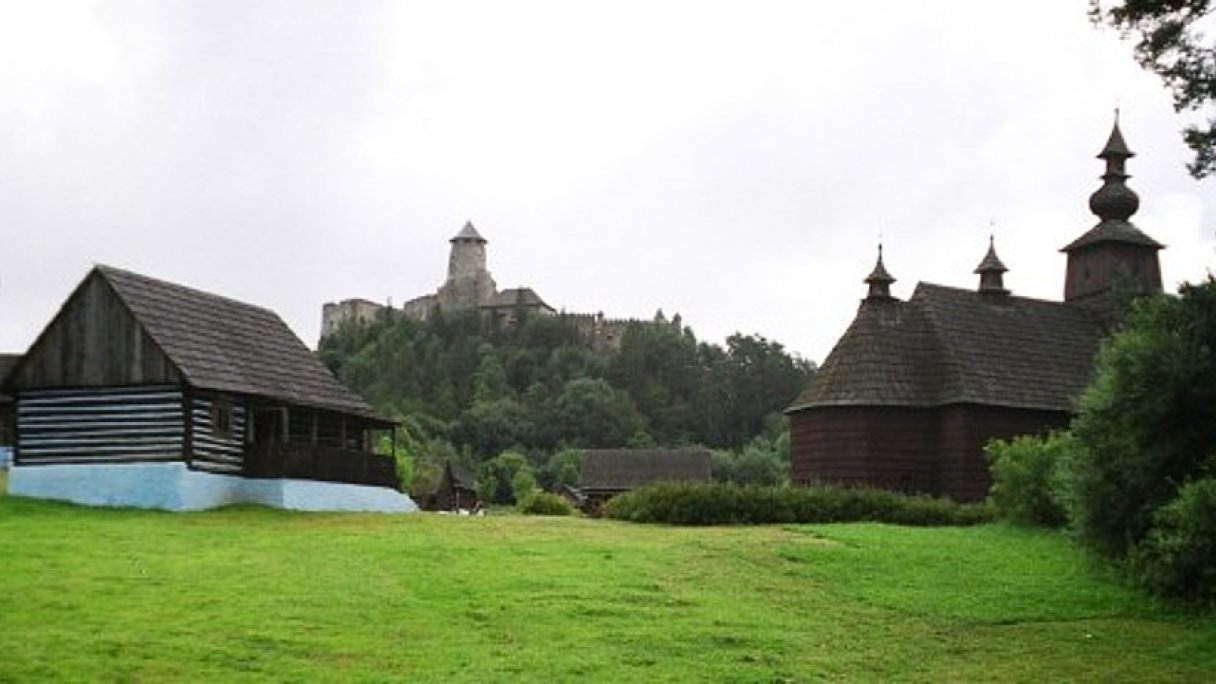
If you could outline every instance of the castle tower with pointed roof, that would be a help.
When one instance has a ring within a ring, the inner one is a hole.
[[[490,301],[497,292],[496,285],[486,266],[486,239],[479,234],[471,222],[466,222],[460,232],[449,241],[451,245],[447,278],[436,294],[440,308],[446,310],[456,310],[474,308]]]

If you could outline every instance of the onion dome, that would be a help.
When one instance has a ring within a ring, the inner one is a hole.
[[[1107,143],[1097,157],[1106,161],[1106,171],[1101,177],[1105,184],[1090,196],[1089,205],[1092,212],[1103,220],[1126,221],[1139,209],[1139,199],[1136,193],[1124,184],[1130,176],[1126,173],[1125,166],[1126,160],[1136,155],[1127,148],[1116,119],[1115,123]]]

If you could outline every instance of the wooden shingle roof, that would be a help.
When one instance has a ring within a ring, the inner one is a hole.
[[[860,406],[865,405],[927,407],[956,403],[967,403],[1020,408],[1070,411],[1089,380],[1102,332],[1099,322],[1083,309],[1062,303],[920,283],[909,301],[863,302],[857,316],[805,390],[790,407],[790,411],[823,406]]]
[[[605,449],[584,451],[579,479],[579,489],[621,491],[659,482],[704,482],[709,480],[711,475],[711,459],[709,450],[693,448],[680,449]]]
[[[384,421],[361,397],[343,385],[288,327],[277,314],[267,309],[100,264],[95,269],[110,285],[155,342],[194,387],[271,398],[298,405],[327,409]]]
[[[472,490],[476,490],[476,481],[471,472],[466,467],[449,461],[445,463],[445,473],[450,475],[450,479],[453,486],[464,489]]]

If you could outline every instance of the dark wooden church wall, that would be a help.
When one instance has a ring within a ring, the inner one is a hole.
[[[940,408],[940,444],[942,463],[941,493],[958,501],[971,502],[984,500],[991,485],[991,477],[983,446],[992,439],[1007,439],[1020,435],[1043,433],[1052,429],[1066,427],[1071,415],[1065,412],[960,404]]]
[[[180,384],[181,377],[166,356],[144,331],[104,279],[95,274],[84,282],[69,298],[59,313],[19,364],[10,383],[14,389],[54,387],[111,386],[142,384]]]
[[[808,484],[815,481],[854,482],[866,477],[865,458],[865,420],[857,408],[824,408],[797,412],[790,416],[791,467],[790,480],[797,484]]]
[[[935,493],[937,488],[936,435],[936,417],[932,410],[898,407],[824,407],[795,413],[791,417],[791,481],[801,484],[822,481],[851,485],[865,485],[912,492]]]
[[[181,389],[173,386],[148,387],[80,388],[65,390],[27,390],[18,394],[16,462],[20,465],[182,460],[183,454],[184,425]]]

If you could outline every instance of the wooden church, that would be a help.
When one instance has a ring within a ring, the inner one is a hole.
[[[1017,296],[1003,286],[1004,268],[992,243],[975,272],[980,280],[974,291],[920,282],[907,302],[893,297],[881,249],[856,316],[807,387],[788,410],[791,428],[791,479],[796,483],[824,481],[946,496],[962,501],[982,500],[991,482],[982,446],[991,439],[1041,432],[1066,425],[1090,377],[1100,340],[1116,321],[1118,297],[1163,290],[1157,252],[1163,247],[1128,220],[1138,210],[1139,198],[1126,184],[1125,162],[1132,156],[1116,123],[1099,158],[1105,161],[1104,184],[1090,197],[1089,206],[1100,222],[1061,250],[1067,255],[1064,301],[1049,301]]]
[[[15,398],[15,459],[8,486],[11,494],[95,504],[189,510],[243,502],[315,510],[413,510],[413,502],[396,491],[396,468],[391,459],[372,453],[373,432],[394,427],[361,398],[341,384],[275,313],[266,309],[111,267],[97,266],[87,275],[29,349],[7,372],[0,389]]]

